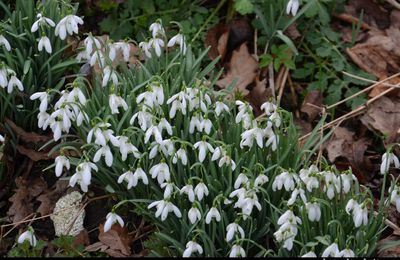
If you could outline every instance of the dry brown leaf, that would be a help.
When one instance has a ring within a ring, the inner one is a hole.
[[[89,236],[87,230],[85,229],[83,229],[79,234],[74,237],[73,246],[73,247],[77,247],[78,246],[83,245],[85,246],[90,244]]]
[[[31,132],[27,132],[21,128],[17,126],[14,122],[7,118],[4,120],[6,124],[8,124],[13,131],[15,135],[25,142],[37,143],[42,142],[46,142],[52,139],[52,136],[46,136],[40,135],[36,133]]]
[[[373,131],[377,131],[384,135],[392,135],[397,133],[400,127],[400,99],[395,97],[386,97],[384,96],[374,102],[368,106],[368,110],[366,112],[361,118],[361,122],[369,129]]]
[[[321,109],[317,108],[319,107],[323,108],[322,107],[323,103],[323,98],[322,93],[318,90],[313,90],[308,93],[304,99],[303,103],[300,110],[307,115],[308,119],[310,122],[314,120],[321,112]]]
[[[68,181],[58,180],[57,181],[54,189],[49,189],[38,197],[37,196],[37,201],[42,202],[37,210],[41,215],[42,216],[47,215],[53,212],[56,202],[60,199],[62,195],[64,195],[69,186]]]
[[[223,78],[217,81],[216,85],[223,89],[228,87],[231,83],[235,81],[236,83],[233,90],[240,91],[245,96],[249,94],[249,90],[247,90],[247,86],[251,84],[255,80],[257,73],[258,67],[258,63],[254,57],[249,53],[247,45],[243,43],[238,50],[233,51],[232,57],[230,63],[227,75]]]
[[[325,148],[327,152],[329,161],[333,162],[338,162],[345,168],[352,167],[354,173],[362,184],[365,180],[369,179],[374,176],[365,176],[364,172],[372,172],[373,166],[369,160],[365,155],[367,148],[371,143],[371,141],[365,138],[361,138],[357,140],[355,133],[350,131],[343,127],[337,127],[334,132],[330,140],[326,143]]]
[[[100,233],[98,237],[101,242],[109,247],[109,249],[105,251],[111,256],[116,255],[114,256],[120,255],[129,256],[131,253],[131,249],[129,245],[131,241],[131,237],[129,236],[128,231],[126,227],[122,228],[119,224],[114,224],[108,232],[104,233],[104,225],[100,223],[99,227]]]
[[[223,53],[225,53],[229,34],[229,31],[227,27],[224,23],[221,22],[210,28],[207,32],[204,44],[206,48],[210,47],[210,49],[208,53],[208,55],[211,59],[215,59],[216,58]],[[220,41],[221,36],[223,35],[225,34],[224,38],[227,40],[222,40]]]
[[[33,179],[29,180],[25,179],[21,177],[16,178],[15,182],[17,188],[13,196],[9,200],[12,204],[8,210],[7,215],[11,218],[13,222],[17,222],[23,219],[30,214],[33,213],[33,199],[40,195],[47,187],[47,183],[44,180],[42,176],[38,176]]]
[[[35,161],[46,160],[50,160],[54,159],[57,155],[58,154],[53,154],[51,155],[53,156],[49,157],[47,152],[39,152],[32,149],[25,148],[23,145],[17,145],[16,147],[19,153],[28,157],[32,160]]]
[[[249,94],[247,97],[247,99],[252,106],[254,112],[256,117],[262,113],[260,106],[268,99],[268,97],[272,96],[270,88],[266,88],[266,79],[261,80],[261,81],[257,78],[256,77],[254,87],[250,90]]]

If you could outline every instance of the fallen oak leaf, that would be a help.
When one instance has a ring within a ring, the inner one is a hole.
[[[56,158],[58,154],[57,153],[53,153],[52,156],[48,156],[48,153],[46,152],[39,152],[32,149],[25,148],[25,147],[21,145],[17,145],[16,147],[19,153],[28,157],[32,160],[34,161],[47,160],[51,160]]]

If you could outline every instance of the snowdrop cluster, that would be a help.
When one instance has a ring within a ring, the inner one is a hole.
[[[168,47],[172,47],[176,45],[179,45],[181,53],[185,54],[187,49],[184,35],[180,33],[174,36],[166,43],[167,38],[163,27],[160,21],[156,21],[150,25],[149,29],[152,33],[152,37],[147,42],[145,41],[139,43],[139,47],[141,48],[144,53],[146,57],[151,58],[152,56],[152,50],[159,57],[161,56],[163,48],[166,46]]]
[[[8,67],[3,63],[4,64],[0,64],[0,85],[3,89],[7,88],[7,93],[10,94],[12,93],[15,87],[20,91],[24,91],[24,87],[21,81],[17,78],[16,73],[16,72]]]

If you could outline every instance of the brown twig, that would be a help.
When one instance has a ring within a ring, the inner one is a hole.
[[[289,69],[285,67],[284,67],[283,71],[283,75],[281,81],[279,81],[279,91],[277,99],[277,105],[280,106],[280,102],[283,94],[283,91],[286,85],[286,83],[288,76]]]
[[[398,9],[400,9],[400,4],[395,0],[386,0],[386,2],[387,2],[393,6]]]
[[[357,23],[361,23],[361,28],[364,30],[368,30],[372,29],[372,27],[366,23],[362,21],[361,21],[357,18],[352,16],[352,15],[344,13],[338,14],[334,13],[333,15],[334,17],[339,19],[345,22],[352,24]]]

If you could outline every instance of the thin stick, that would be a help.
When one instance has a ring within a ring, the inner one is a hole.
[[[398,9],[400,9],[400,4],[395,0],[386,0],[386,2],[387,2],[393,6]]]
[[[400,87],[397,85],[393,85],[385,83],[383,83],[398,76],[400,76],[400,73],[397,73],[389,77],[378,82],[379,81],[375,81],[363,78],[343,71],[342,73],[348,76],[361,80],[368,82],[374,83],[374,84],[350,96],[334,104],[327,107],[326,109],[328,110],[341,104],[363,93],[368,91],[376,86],[381,84],[386,85],[390,87]]]
[[[269,78],[269,85],[272,91],[272,95],[275,101],[276,99],[275,85],[274,78],[274,71],[272,63],[268,66]]]
[[[283,93],[283,91],[286,85],[286,83],[288,76],[289,69],[285,67],[284,66],[284,71],[282,79],[280,82],[279,87],[279,91],[277,100],[277,104],[279,107],[280,103]]]
[[[369,30],[373,28],[366,23],[359,20],[358,18],[354,17],[351,15],[343,13],[339,14],[334,13],[333,15],[334,17],[339,19],[348,23],[357,23],[355,24],[361,23],[361,28],[364,30]]]

